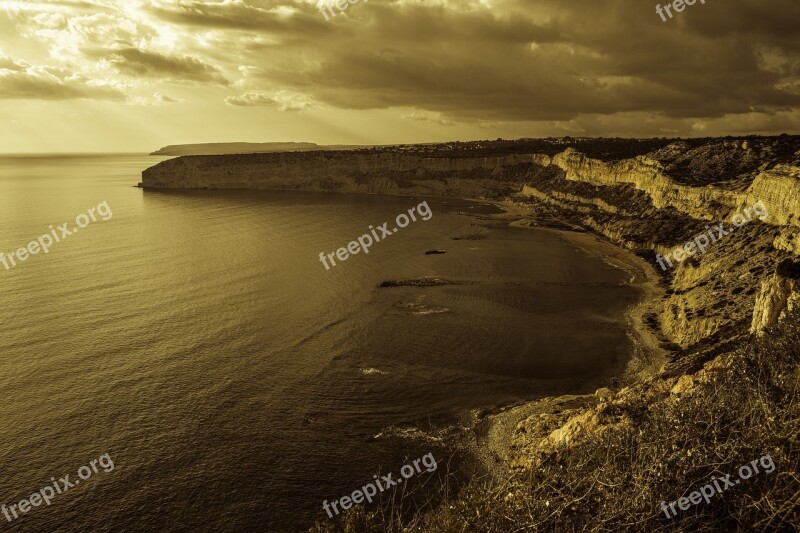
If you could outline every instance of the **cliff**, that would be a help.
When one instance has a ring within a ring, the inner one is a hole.
[[[765,313],[761,308],[765,299],[755,299],[759,276],[769,273],[787,254],[796,255],[800,247],[800,234],[796,229],[800,212],[800,169],[796,164],[760,162],[750,175],[726,176],[716,184],[689,185],[667,175],[665,165],[654,157],[640,156],[626,160],[607,162],[593,159],[570,149],[551,158],[539,158],[539,167],[557,166],[564,174],[551,180],[533,178],[524,185],[519,195],[557,208],[575,214],[572,223],[589,228],[630,249],[645,249],[664,255],[720,222],[730,225],[731,217],[761,201],[768,208],[769,216],[739,230],[737,234],[714,245],[706,254],[681,263],[668,272],[669,296],[659,315],[661,331],[674,343],[686,348],[729,328],[741,329],[742,321],[750,320],[755,331],[765,329],[790,310],[795,288],[793,284],[780,285],[790,293],[772,303],[779,308]],[[681,156],[680,147],[673,147],[673,157]]]
[[[419,155],[388,152],[367,153],[353,152],[310,152],[305,153],[248,154],[244,155],[182,157],[162,162],[144,171],[142,187],[147,188],[288,190],[386,194],[421,194],[433,196],[470,196],[480,198],[502,198],[520,185],[511,187],[502,178],[509,167],[530,164],[530,156],[519,155],[456,158],[436,157],[423,157]]]
[[[328,150],[343,150],[361,148],[363,146],[349,146],[345,145],[331,146],[322,146],[314,143],[298,142],[247,143],[242,142],[234,143],[213,143],[169,145],[151,153],[150,155],[167,156],[210,155],[241,154],[283,152],[313,151]]]
[[[672,207],[695,218],[705,220],[714,220],[735,205],[737,196],[732,192],[712,187],[694,187],[679,184],[665,174],[661,163],[645,156],[608,163],[587,157],[570,149],[552,158],[552,163],[563,170],[567,180],[581,181],[600,186],[611,186],[630,184],[647,194],[656,208]]]

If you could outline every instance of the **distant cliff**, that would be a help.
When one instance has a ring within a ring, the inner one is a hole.
[[[363,146],[349,145],[324,146],[313,143],[301,142],[244,143],[240,141],[235,143],[216,143],[169,145],[154,152],[149,155],[170,156],[206,155],[244,154],[257,153],[291,152],[330,150],[343,150],[361,148]]]
[[[392,194],[423,194],[433,196],[466,196],[478,198],[501,198],[520,189],[522,182],[509,184],[506,179],[506,171],[518,165],[530,165],[530,156],[516,154],[490,157],[434,158],[411,154],[388,152],[371,153],[335,151],[331,152],[319,152],[180,157],[162,162],[144,171],[142,187],[150,188],[289,190]]]

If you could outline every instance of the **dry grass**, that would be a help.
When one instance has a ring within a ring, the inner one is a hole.
[[[485,532],[546,531],[725,531],[729,530],[796,531],[800,523],[800,319],[796,316],[776,326],[768,335],[734,351],[728,365],[717,372],[714,381],[696,386],[691,395],[629,402],[606,416],[627,417],[633,422],[599,434],[569,449],[543,456],[538,468],[494,482],[475,480],[464,486],[456,499],[446,499],[438,508],[407,514],[396,510],[403,507],[394,502],[377,511],[367,512],[359,508],[336,523],[322,525],[312,531],[382,532],[387,531]],[[761,473],[714,497],[710,504],[700,503],[668,520],[659,507],[662,501],[670,502],[688,494],[709,482],[714,476],[735,475],[739,467],[770,453],[777,467],[771,474]]]

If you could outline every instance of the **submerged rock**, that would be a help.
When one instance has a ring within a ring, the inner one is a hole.
[[[454,282],[431,277],[423,277],[419,278],[404,280],[389,280],[382,282],[379,286],[379,288],[383,288],[404,287],[408,286],[413,287],[426,287],[450,285],[457,284]]]

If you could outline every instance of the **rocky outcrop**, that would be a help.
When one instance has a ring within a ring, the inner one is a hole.
[[[793,228],[784,228],[775,238],[772,245],[777,249],[786,251],[796,255],[800,255],[800,231]]]
[[[740,205],[751,205],[762,200],[768,207],[770,216],[767,222],[775,225],[800,227],[800,168],[784,164],[780,164],[771,169],[761,172],[752,183]]]
[[[546,192],[538,190],[537,188],[529,185],[524,185],[519,195],[523,197],[530,197],[561,206],[565,206],[571,203],[573,209],[581,210],[580,205],[593,206],[609,213],[618,213],[621,209],[599,198],[588,197],[556,191]],[[588,208],[584,206],[583,211],[588,212]]]
[[[784,277],[777,273],[762,281],[760,292],[756,298],[750,332],[759,334],[785,317],[800,304],[800,281]]]
[[[595,395],[599,400],[589,401],[590,405],[560,412],[538,413],[528,416],[516,424],[512,432],[509,449],[511,454],[505,459],[511,470],[529,470],[538,467],[550,454],[574,447],[588,440],[599,440],[605,432],[636,427],[629,413],[634,413],[643,405],[653,405],[664,402],[676,402],[683,398],[702,392],[703,388],[713,383],[717,375],[729,368],[732,358],[730,354],[724,354],[706,362],[698,371],[677,377],[655,378],[614,391],[610,389],[601,389]]]
[[[542,167],[546,167],[550,165],[553,159],[549,156],[544,154],[533,154],[531,157],[531,162]]]

